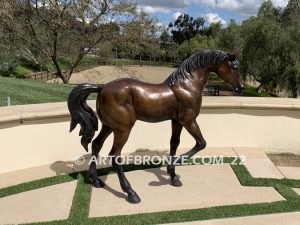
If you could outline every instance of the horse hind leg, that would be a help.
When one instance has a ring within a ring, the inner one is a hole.
[[[127,140],[129,136],[130,132],[130,130],[123,132],[125,131],[119,132],[120,131],[114,132],[114,141],[112,149],[110,153],[110,156],[112,156],[112,164],[117,173],[120,183],[120,185],[123,191],[127,193],[128,197],[128,202],[136,204],[136,203],[140,203],[141,201],[139,197],[135,191],[132,188],[124,173],[123,167],[120,162],[121,160],[120,155],[121,151]]]
[[[101,179],[99,179],[97,175],[96,164],[95,159],[97,158],[100,151],[103,145],[103,144],[107,138],[112,132],[112,129],[109,127],[105,125],[103,125],[101,130],[98,136],[93,140],[92,145],[92,157],[94,157],[92,161],[91,159],[91,163],[89,168],[88,175],[89,179],[91,179],[93,183],[93,186],[97,188],[104,187],[105,184],[104,183]]]

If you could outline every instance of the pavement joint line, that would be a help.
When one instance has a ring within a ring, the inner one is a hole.
[[[279,166],[275,166],[277,170],[278,170],[281,175],[282,173],[282,176],[286,179],[288,179],[284,173],[277,167]],[[272,163],[273,163],[273,162],[272,161]]]
[[[240,156],[236,149],[236,147],[232,147],[233,150],[238,157]]]
[[[231,148],[237,157],[237,154],[234,148],[235,147],[231,147]]]

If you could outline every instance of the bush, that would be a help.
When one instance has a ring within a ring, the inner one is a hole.
[[[33,71],[37,72],[38,71],[42,71],[48,69],[45,66],[38,64],[25,58],[20,58],[19,61],[20,61],[20,65],[25,66],[23,67],[29,68]]]
[[[269,97],[270,95],[264,92],[258,93],[255,88],[247,85],[245,85],[245,90],[243,95],[245,96],[254,97]]]
[[[18,63],[14,60],[10,61],[12,62],[3,63],[0,67],[0,75],[3,76],[7,77],[15,75],[14,74],[14,72],[16,68],[18,65]]]
[[[30,74],[33,72],[33,71],[23,66],[19,65],[14,69],[14,76],[16,76],[18,78],[25,78],[25,75]]]

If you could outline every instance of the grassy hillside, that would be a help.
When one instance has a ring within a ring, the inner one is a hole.
[[[23,66],[19,65],[15,68],[14,73],[14,75],[17,77],[22,77],[28,74],[30,74],[34,72],[31,68],[27,68]]]
[[[32,80],[1,77],[0,75],[0,106],[6,106],[6,97],[10,96],[12,105],[30,104],[52,102],[59,102],[66,101],[69,94],[73,86],[62,84],[49,84],[44,82]],[[95,99],[95,95],[91,95],[91,99]]]

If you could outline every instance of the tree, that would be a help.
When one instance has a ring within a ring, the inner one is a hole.
[[[299,47],[300,39],[300,21],[297,23],[294,22],[292,26],[284,27],[284,33],[283,31],[284,38],[284,42],[280,49],[281,71],[280,83],[280,87],[291,92],[293,98],[297,98],[299,94],[300,86],[300,45]]]
[[[240,26],[233,20],[231,20],[227,27],[219,31],[216,40],[217,43],[216,44],[218,48],[230,52],[239,49],[241,49],[243,44],[243,39],[241,35],[241,26]]]
[[[112,18],[116,19],[120,14],[125,15],[131,14],[135,12],[135,5],[124,0],[95,0],[91,1],[87,0],[24,0],[20,1],[16,0],[0,0],[1,9],[0,14],[0,27],[5,34],[5,38],[9,44],[7,46],[16,50],[21,54],[33,59],[38,63],[38,59],[45,58],[52,63],[56,71],[57,76],[61,78],[67,84],[75,68],[87,53],[103,40],[112,38],[112,33],[118,33],[118,27]],[[64,74],[59,63],[59,58],[65,55],[70,56],[70,65],[67,73]]]
[[[286,20],[288,13],[283,13],[282,18],[278,17],[281,14],[277,14],[278,10],[273,5],[270,1],[262,4],[257,17],[252,18],[243,23],[242,28],[242,32],[244,35],[243,58],[242,63],[242,67],[244,74],[252,75],[261,85],[268,92],[277,90],[278,88],[283,89],[291,93],[294,98],[298,97],[300,85],[300,45],[300,20],[298,16],[297,18],[289,17],[293,20]],[[286,12],[287,8],[283,11]]]
[[[257,16],[259,17],[263,17],[271,19],[278,19],[278,18],[280,14],[280,9],[275,7],[274,6],[271,0],[266,0],[268,1],[263,2],[259,9]]]
[[[160,28],[157,24],[157,20],[151,17],[145,12],[142,11],[139,13],[129,21],[125,23],[121,24],[121,32],[120,37],[122,41],[118,43],[114,43],[118,46],[119,51],[122,51],[130,55],[134,58],[135,56],[139,55],[141,60],[143,55],[147,55],[158,56],[160,51],[159,50],[159,41],[157,38],[157,34]]]
[[[193,38],[184,42],[179,46],[178,51],[178,57],[182,60],[186,59],[188,57],[192,54],[198,51],[199,51],[210,48],[215,48],[214,42],[209,39],[208,37],[198,34]]]
[[[171,40],[170,41],[170,36],[166,30],[164,30],[160,36],[160,38],[159,38],[161,42],[162,45],[167,45]]]
[[[173,36],[173,40],[178,44],[180,44],[187,40],[189,40],[194,37],[201,32],[204,28],[205,19],[201,17],[199,17],[195,19],[187,14],[183,14],[179,16],[178,17],[174,23],[173,25],[172,21],[169,25],[169,29],[170,29]]]
[[[209,27],[205,28],[204,30],[204,34],[208,37],[210,37],[215,38],[221,30],[222,28],[222,24],[220,20],[219,22],[213,23],[210,24]]]
[[[280,69],[280,62],[281,64],[280,55],[280,47],[283,43],[283,35],[282,31],[281,24],[274,20],[266,18],[251,18],[243,24],[242,29],[242,33],[245,34],[244,39],[242,62],[242,71],[244,75],[247,74],[253,76],[257,81],[261,83],[262,87],[268,92],[273,91],[279,85]]]
[[[177,57],[177,51],[178,45],[174,42],[172,38],[166,30],[164,30],[161,35],[160,37],[160,41],[161,57],[162,57],[164,61],[170,61],[168,60],[175,62]]]
[[[282,47],[282,52],[281,56],[282,62],[282,72],[283,76],[281,77],[280,84],[281,87],[291,91],[293,97],[297,98],[299,94],[300,84],[300,49],[299,45],[300,41],[300,16],[299,18],[300,12],[300,0],[289,0],[287,7],[283,11],[281,18],[282,26],[285,37],[284,45]]]
[[[300,12],[300,0],[289,0],[289,1],[286,8],[284,10],[282,14],[282,20],[283,24],[288,26],[293,24],[299,20]]]

